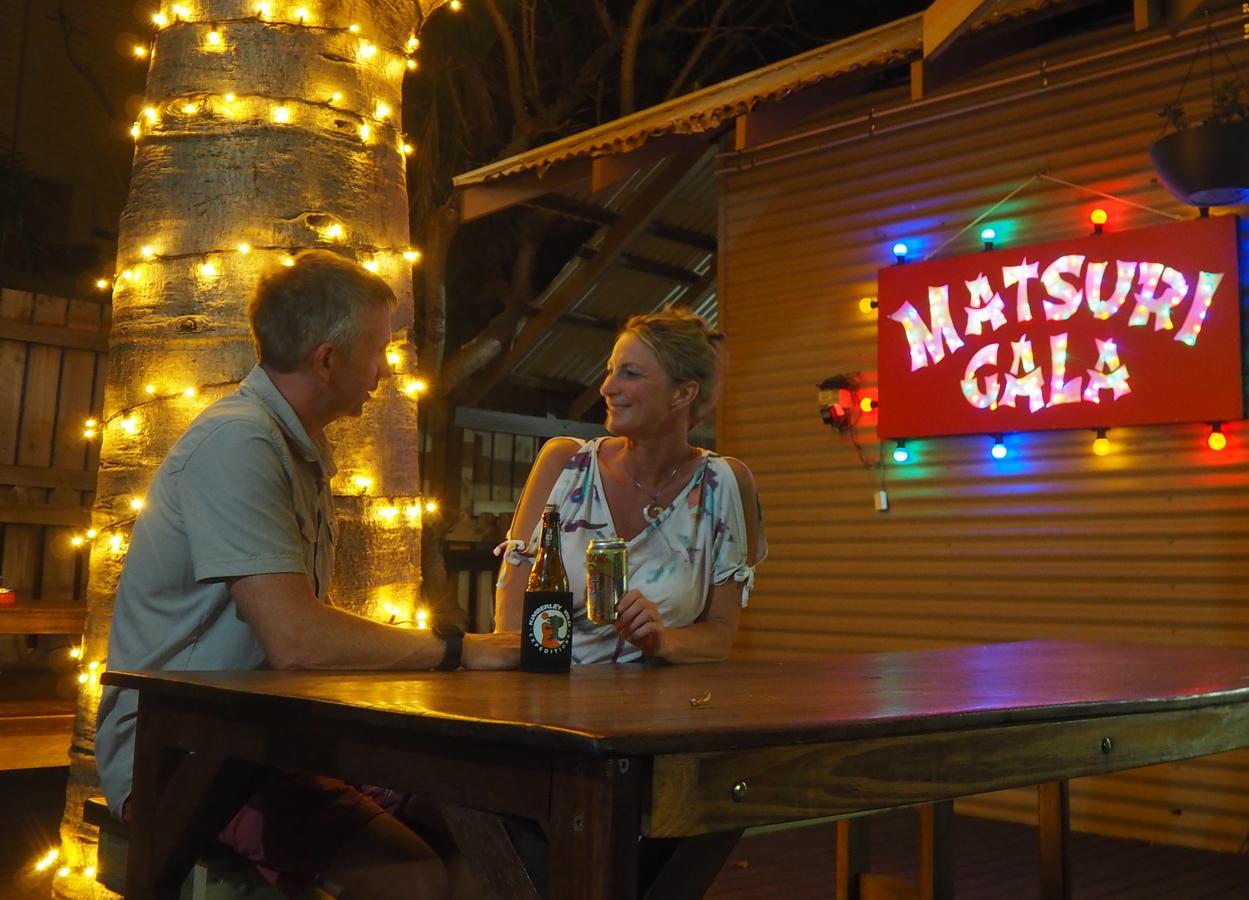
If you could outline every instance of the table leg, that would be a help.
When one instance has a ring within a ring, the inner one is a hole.
[[[440,810],[465,860],[478,875],[495,900],[538,900],[539,895],[534,878],[500,816],[456,805],[440,803]]]
[[[183,880],[208,841],[215,837],[257,786],[261,773],[257,767],[211,753],[187,753],[171,746],[163,738],[158,704],[141,696],[136,736],[126,879],[127,900],[178,897]]]
[[[547,896],[553,900],[636,900],[638,893],[638,840],[640,832],[640,778],[636,759],[612,759],[573,760],[558,767],[553,777],[551,810],[547,830],[550,841]]]
[[[730,831],[714,833],[679,839],[660,839],[642,843],[642,856],[652,855],[653,867],[643,866],[643,900],[671,900],[675,898],[702,898],[715,880],[742,835],[742,828]]]
[[[870,869],[870,848],[869,817],[843,819],[836,821],[836,900],[859,900],[861,893],[861,876]]]
[[[919,897],[923,900],[952,900],[954,895],[953,886],[953,828],[954,820],[953,803],[949,801],[940,801],[920,807],[920,850]]]
[[[1040,847],[1041,883],[1041,895],[1044,900],[1071,900],[1069,805],[1069,786],[1066,780],[1038,785],[1038,832]]]

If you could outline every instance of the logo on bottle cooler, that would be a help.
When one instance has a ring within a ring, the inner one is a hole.
[[[528,621],[527,634],[532,645],[539,653],[554,654],[564,649],[569,639],[569,623],[563,607],[554,603],[540,605],[534,609]]]

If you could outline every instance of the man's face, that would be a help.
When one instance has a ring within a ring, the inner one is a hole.
[[[390,311],[384,306],[373,306],[363,313],[363,329],[356,346],[342,349],[332,357],[329,387],[332,394],[331,405],[335,418],[346,416],[360,416],[364,403],[371,397],[387,367],[386,352],[391,336]]]

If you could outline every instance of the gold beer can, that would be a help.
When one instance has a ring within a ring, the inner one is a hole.
[[[586,598],[588,619],[595,624],[606,625],[612,624],[617,620],[619,600],[628,589],[627,580],[627,549],[625,541],[618,538],[592,539],[586,547]]]

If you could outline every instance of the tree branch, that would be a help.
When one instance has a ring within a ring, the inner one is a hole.
[[[621,54],[620,75],[620,115],[628,115],[636,109],[635,82],[637,53],[641,42],[646,23],[655,0],[636,0],[631,11]]]
[[[484,0],[484,4],[501,42],[505,58],[509,100],[512,107],[514,121],[523,129],[531,119],[525,104],[522,87],[521,67],[514,36],[508,24],[499,11],[495,0]]]
[[[671,99],[684,92],[684,86],[687,80],[713,40],[718,34],[718,28],[723,18],[728,11],[735,6],[735,0],[721,0],[708,26],[704,28],[694,48],[687,58],[681,69],[670,85],[664,96],[665,101]]]
[[[72,24],[62,2],[49,18],[57,23],[61,31],[66,58],[70,64],[85,80],[111,120],[117,118],[117,114],[107,94],[100,85],[91,67],[80,61],[74,53],[71,42],[73,36],[81,31]]]

